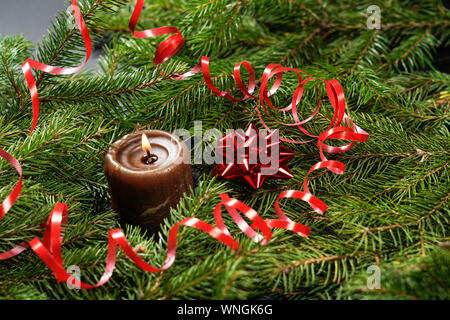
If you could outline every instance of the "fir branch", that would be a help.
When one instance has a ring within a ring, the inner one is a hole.
[[[41,233],[42,226],[55,202],[63,201],[70,205],[70,217],[64,240],[64,263],[82,266],[83,280],[92,284],[103,271],[108,230],[116,226],[116,214],[110,210],[107,182],[102,173],[102,159],[110,144],[125,134],[146,128],[170,131],[177,128],[192,130],[194,121],[201,120],[205,129],[245,128],[250,122],[260,126],[254,98],[236,103],[218,97],[207,88],[200,75],[181,81],[170,81],[170,75],[184,72],[197,63],[199,54],[211,56],[214,86],[237,97],[241,95],[230,73],[236,61],[250,61],[259,81],[268,62],[280,61],[301,69],[314,77],[339,80],[346,95],[346,110],[356,124],[371,134],[368,141],[343,154],[334,154],[330,159],[345,162],[346,170],[342,176],[323,170],[311,174],[308,187],[329,206],[324,216],[319,216],[303,201],[282,201],[283,212],[290,218],[311,228],[310,236],[305,238],[284,230],[274,230],[271,241],[263,247],[247,238],[224,212],[224,221],[244,250],[237,254],[208,236],[191,228],[180,228],[176,263],[169,269],[159,274],[147,273],[136,267],[122,252],[118,253],[115,274],[105,286],[91,291],[69,290],[64,283],[58,284],[50,270],[30,251],[0,264],[0,299],[247,299],[263,293],[276,298],[302,299],[371,298],[378,294],[365,289],[366,267],[375,264],[386,270],[386,281],[377,296],[391,298],[446,297],[445,278],[440,275],[446,263],[442,254],[434,256],[435,246],[446,247],[448,242],[448,147],[449,142],[447,93],[449,77],[432,66],[436,47],[449,42],[449,15],[437,3],[409,0],[407,7],[398,2],[381,1],[382,23],[380,30],[367,30],[365,11],[371,1],[330,3],[310,2],[306,8],[300,0],[280,0],[275,7],[272,0],[250,1],[202,0],[165,2],[161,0],[147,1],[140,19],[142,29],[172,25],[179,27],[188,42],[182,51],[159,67],[167,77],[161,75],[151,60],[161,39],[135,39],[126,26],[134,3],[124,0],[85,0],[80,6],[92,35],[107,35],[98,73],[82,72],[70,77],[35,75],[40,78],[41,124],[31,136],[26,136],[30,119],[29,110],[22,109],[30,103],[20,65],[29,55],[30,43],[20,37],[0,37],[0,144],[21,162],[24,172],[24,188],[18,201],[0,224],[1,250]],[[124,226],[127,239],[143,258],[155,265],[163,264],[167,248],[167,233],[174,223],[190,215],[214,224],[212,212],[223,191],[253,207],[264,219],[275,217],[273,204],[282,190],[300,188],[310,167],[319,161],[317,145],[285,145],[297,154],[289,165],[295,176],[290,180],[267,180],[262,188],[255,191],[238,182],[220,182],[210,177],[210,166],[194,165],[196,190],[183,199],[163,226],[159,240],[142,235],[138,227]],[[83,42],[77,31],[69,27],[65,14],[57,17],[48,36],[38,48],[38,60],[64,66],[78,65],[84,52]],[[281,128],[279,122],[293,122],[292,114],[270,111],[273,119],[264,118],[270,128],[279,128],[284,138],[304,139],[296,127]],[[299,82],[292,74],[283,78],[282,87],[270,98],[275,106],[286,106]],[[324,130],[333,116],[333,109],[325,98],[322,107],[315,119],[306,125],[310,132],[318,133]],[[7,196],[18,177],[6,161],[0,161],[0,200]],[[314,110],[319,92],[325,97],[325,85],[317,84],[305,89],[301,106],[301,116]],[[405,281],[394,282],[389,266],[396,268],[401,260]],[[419,277],[426,279],[422,291],[405,287],[405,283],[416,283]],[[434,260],[430,266],[421,258]],[[421,270],[418,278],[411,270]]]

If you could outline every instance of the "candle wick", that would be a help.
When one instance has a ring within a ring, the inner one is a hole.
[[[152,164],[158,160],[158,156],[154,154],[151,154],[150,151],[146,151],[146,156],[144,156],[144,163],[148,165]]]

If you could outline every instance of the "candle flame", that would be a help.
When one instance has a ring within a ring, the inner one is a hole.
[[[150,152],[151,150],[151,146],[149,141],[148,138],[144,132],[142,135],[142,149],[146,152]]]

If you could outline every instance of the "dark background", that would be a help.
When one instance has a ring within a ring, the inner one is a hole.
[[[59,11],[66,11],[69,6],[67,0],[0,0],[0,35],[18,35],[22,34],[27,38],[31,40],[35,45],[42,39],[43,35],[47,33],[47,29],[51,26],[51,22],[57,15]],[[95,67],[97,55],[95,51],[93,55],[89,61],[87,66],[91,68]]]
[[[65,0],[0,0],[0,34],[5,35],[14,35],[23,34],[35,44],[41,39],[44,33],[46,33],[51,21],[56,15],[58,10],[65,11],[67,7]]]

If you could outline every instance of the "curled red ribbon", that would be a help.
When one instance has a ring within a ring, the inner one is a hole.
[[[76,0],[72,0],[71,5],[74,17],[77,25],[80,30],[86,49],[86,57],[83,64],[74,68],[62,68],[49,65],[28,58],[22,65],[22,70],[29,88],[31,98],[33,107],[33,119],[30,134],[34,131],[38,120],[39,112],[39,97],[36,82],[33,76],[31,69],[32,68],[48,73],[59,75],[66,75],[75,73],[81,70],[87,64],[92,52],[92,45],[90,35]]]
[[[289,230],[303,236],[308,236],[310,229],[304,225],[294,222],[284,215],[278,204],[279,199],[289,197],[282,194],[276,201],[276,213],[280,219],[265,220],[260,217],[257,212],[240,201],[229,197],[228,194],[221,194],[221,202],[215,206],[214,215],[216,227],[196,218],[186,218],[174,225],[169,231],[167,251],[165,262],[161,268],[150,265],[141,258],[130,245],[120,229],[109,230],[108,239],[108,251],[105,271],[95,286],[79,281],[79,289],[91,289],[101,286],[107,282],[112,275],[116,261],[117,246],[121,248],[128,257],[142,270],[152,273],[163,271],[171,267],[175,260],[177,244],[177,236],[180,225],[194,228],[204,232],[229,247],[234,251],[238,251],[240,247],[238,242],[233,238],[223,222],[221,207],[223,205],[241,230],[246,235],[262,245],[267,244],[272,235],[271,229],[277,228]],[[45,233],[42,241],[36,238],[30,241],[30,247],[52,271],[59,282],[70,281],[72,275],[67,272],[64,266],[61,253],[62,225],[67,223],[68,207],[63,203],[57,203],[48,219]],[[250,227],[238,212],[240,212],[254,223]],[[263,235],[258,234],[255,230],[260,230]]]
[[[266,114],[273,119],[269,114],[265,106],[267,104],[270,108],[280,111],[291,111],[295,122],[291,124],[279,123],[285,126],[296,126],[305,134],[313,138],[319,137],[308,132],[303,126],[307,122],[311,121],[318,112],[321,104],[320,91],[319,95],[319,104],[313,113],[304,120],[300,121],[297,111],[297,106],[301,101],[305,85],[316,78],[302,79],[302,75],[310,76],[305,72],[299,69],[283,67],[277,64],[269,64],[264,71],[261,79],[260,96],[260,104]],[[83,64],[75,68],[62,68],[51,66],[27,58],[22,67],[31,95],[33,108],[33,120],[30,134],[34,131],[39,115],[39,100],[37,86],[30,68],[34,68],[48,73],[61,75],[72,74],[82,69],[91,56],[92,45],[89,33],[76,0],[72,0],[71,4],[76,23],[80,31],[86,47],[86,58]],[[181,75],[172,76],[172,79],[179,80],[185,79],[196,74],[201,70],[205,82],[209,89],[219,96],[234,102],[242,101],[250,98],[257,99],[253,94],[256,86],[255,73],[251,64],[245,61],[239,62],[234,66],[234,76],[238,89],[245,95],[241,99],[233,97],[229,92],[220,90],[215,87],[212,81],[209,69],[209,57],[202,57],[196,67]],[[144,0],[137,0],[129,23],[129,27],[134,36],[138,38],[146,38],[164,35],[171,35],[158,46],[153,60],[157,67],[175,55],[186,43],[177,27],[163,27],[140,31],[136,31],[136,26],[143,8]],[[340,125],[345,116],[345,99],[343,90],[338,81],[334,79],[329,81],[321,79],[326,85],[326,91],[334,111],[334,116],[327,130]],[[294,72],[298,78],[299,84],[294,93],[291,105],[280,109],[275,108],[270,101],[269,97],[275,93],[281,85],[284,72]],[[246,70],[249,78],[248,87],[244,85],[240,72],[243,65]],[[300,141],[292,140],[280,137],[282,141],[293,143],[306,143],[314,140]],[[257,108],[258,115],[263,126],[270,132],[272,131],[264,122],[259,108]],[[273,76],[277,76],[273,85],[268,91],[268,82]],[[327,148],[326,152],[334,152],[332,148]],[[351,149],[352,144],[346,150]]]
[[[10,154],[4,150],[0,148],[0,157],[4,158],[5,160],[15,168],[19,175],[19,181],[8,196],[4,199],[0,206],[0,221],[12,207],[19,196],[22,188],[23,182],[22,169],[20,163]],[[21,244],[10,250],[6,252],[0,253],[0,260],[8,259],[17,255],[24,251],[28,246],[27,242],[22,242]]]
[[[148,264],[135,252],[119,229],[109,230],[108,253],[105,272],[96,285],[81,283],[81,288],[88,289],[98,287],[106,283],[114,270],[116,253],[118,245],[136,265],[147,272],[156,272],[168,269],[173,263],[175,259],[177,236],[179,226],[187,226],[201,230],[236,251],[240,248],[238,242],[232,238],[222,219],[221,206],[224,206],[243,233],[261,244],[266,244],[271,238],[271,229],[277,228],[289,230],[306,237],[310,234],[310,228],[292,221],[282,211],[279,203],[280,199],[294,198],[306,201],[318,214],[323,214],[328,207],[322,201],[310,193],[307,184],[308,174],[321,168],[326,168],[335,173],[342,174],[346,166],[338,161],[328,160],[322,152],[338,153],[350,150],[357,141],[362,142],[366,141],[368,134],[353,123],[345,113],[345,99],[343,90],[338,81],[319,79],[325,83],[327,95],[334,110],[333,118],[328,128],[317,137],[309,132],[302,126],[317,114],[321,104],[320,91],[318,107],[304,120],[300,121],[297,108],[302,98],[305,84],[317,78],[301,78],[309,75],[302,70],[283,67],[277,64],[268,64],[261,79],[260,94],[260,103],[265,114],[270,117],[265,105],[275,110],[282,111],[291,111],[295,122],[290,124],[280,122],[280,125],[295,126],[312,139],[304,141],[291,140],[281,137],[282,141],[299,144],[310,142],[317,138],[321,160],[310,169],[304,180],[303,187],[304,191],[292,190],[283,191],[276,200],[274,208],[279,219],[264,220],[252,209],[238,200],[230,198],[225,194],[221,194],[221,201],[214,210],[216,227],[196,218],[186,218],[174,225],[169,232],[167,257],[161,269]],[[62,224],[66,224],[68,212],[67,204],[57,203],[47,221],[42,242],[37,237],[29,242],[32,249],[53,272],[58,281],[68,281],[71,276],[64,268],[61,254]],[[90,36],[76,0],[72,0],[71,5],[74,17],[86,47],[86,58],[83,64],[74,68],[62,68],[48,65],[28,58],[21,66],[31,95],[33,110],[33,118],[30,134],[35,130],[39,114],[39,99],[37,85],[30,68],[53,74],[61,75],[72,74],[82,69],[90,58],[92,47]],[[175,80],[182,80],[194,75],[201,70],[206,84],[215,94],[234,102],[258,98],[253,94],[256,86],[255,73],[250,63],[243,61],[236,64],[234,68],[234,78],[238,88],[244,96],[240,99],[233,97],[228,91],[221,91],[214,86],[209,71],[209,58],[203,56],[199,63],[191,70],[181,75],[171,76]],[[145,0],[137,0],[129,25],[131,32],[138,38],[144,38],[170,34],[158,47],[153,60],[157,67],[175,55],[186,44],[177,27],[164,27],[141,31],[135,30]],[[278,109],[273,106],[269,99],[280,87],[284,72],[295,72],[299,83],[294,93],[291,105]],[[19,181],[0,206],[0,221],[10,209],[20,194],[22,187],[22,171],[19,162],[6,151],[0,148],[0,156],[10,163],[19,173]],[[0,253],[0,260],[10,258],[25,250],[28,244],[25,242],[5,253]],[[352,142],[347,145],[338,148],[324,143],[327,139],[348,140]],[[242,65],[247,70],[249,81],[246,87],[243,82],[240,73]],[[265,124],[258,106],[257,112],[263,126],[271,133],[270,128]],[[241,212],[253,222],[250,227],[237,211]],[[273,86],[268,90],[268,81],[276,76]],[[343,120],[348,126],[340,126]],[[263,236],[255,231],[260,230]]]

